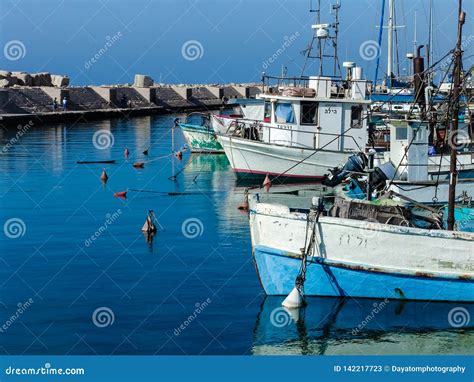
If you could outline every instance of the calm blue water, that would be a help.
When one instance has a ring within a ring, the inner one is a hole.
[[[265,354],[283,353],[310,354],[465,353],[473,350],[472,321],[458,330],[447,321],[448,313],[459,305],[421,303],[389,304],[381,315],[356,336],[350,332],[372,311],[374,302],[353,300],[343,304],[335,299],[313,299],[297,325],[287,313],[279,310],[281,298],[264,298],[252,263],[247,217],[236,209],[242,197],[224,156],[198,156],[185,154],[182,162],[176,161],[176,171],[184,169],[175,182],[168,179],[172,170],[170,157],[150,162],[141,171],[132,167],[132,162],[156,159],[170,153],[173,116],[32,127],[0,157],[0,221],[4,229],[0,243],[0,326],[0,353],[11,354]],[[140,230],[149,209],[153,209],[162,227],[150,244]],[[94,132],[109,130],[113,135],[114,145],[102,151],[93,145]],[[114,165],[76,164],[77,160],[100,160],[117,159]],[[17,129],[0,130],[2,147],[15,136]],[[19,231],[6,229],[6,221],[17,219]],[[106,186],[98,179],[104,166],[109,176]],[[127,199],[115,198],[113,193],[129,189]],[[176,131],[176,146],[183,146],[182,134]],[[123,152],[127,146],[131,152],[126,160]],[[473,316],[473,306],[462,306]],[[150,148],[150,155],[146,158],[141,151]],[[136,188],[153,192],[135,192]],[[277,313],[283,321],[274,321]],[[97,238],[86,243],[93,234]]]

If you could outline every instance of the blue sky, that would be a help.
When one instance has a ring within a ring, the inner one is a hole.
[[[0,40],[3,53],[0,57],[0,69],[34,72],[45,71],[70,75],[73,85],[94,84],[130,83],[135,73],[150,74],[156,82],[177,83],[257,82],[262,71],[279,74],[282,66],[288,67],[288,74],[299,75],[304,58],[301,52],[307,47],[312,35],[311,25],[316,15],[309,12],[310,0],[126,0],[0,0]],[[382,0],[343,0],[340,16],[339,55],[341,60],[355,61],[364,68],[366,77],[372,80],[376,60],[363,60],[359,49],[364,42],[377,39]],[[401,72],[407,68],[406,51],[413,51],[414,20],[416,11],[418,42],[423,43],[427,40],[428,0],[396,0],[398,24],[406,25],[398,33]],[[435,38],[435,57],[439,57],[453,47],[455,41],[457,0],[434,0]],[[474,40],[474,0],[464,0],[468,17],[464,32],[466,43],[466,66],[473,62]],[[334,1],[322,0],[322,21],[331,22],[329,7]],[[386,32],[382,43],[381,72],[383,76],[386,66]],[[271,64],[269,60],[285,43],[285,38],[290,42]],[[314,63],[305,74],[316,74]],[[21,51],[6,50],[13,45]]]

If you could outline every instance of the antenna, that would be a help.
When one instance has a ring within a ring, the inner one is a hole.
[[[337,66],[339,66],[338,53],[338,44],[339,22],[339,10],[341,6],[340,0],[336,0],[336,3],[332,5],[332,12],[331,12],[334,16],[334,27],[335,35],[333,40],[334,54],[334,58],[333,75],[336,76]]]
[[[314,29],[313,37],[307,49],[302,52],[306,55],[306,57],[301,74],[303,77],[309,58],[319,59],[319,75],[323,75],[323,64],[324,58],[328,58],[330,57],[334,59],[333,72],[336,77],[337,70],[342,71],[340,69],[337,51],[338,49],[339,17],[339,10],[341,7],[340,0],[336,0],[335,4],[332,5],[330,14],[334,16],[334,22],[331,24],[321,23],[321,1],[317,0],[315,9],[313,6],[313,1],[310,0],[310,12],[316,13],[316,24],[312,25],[312,29]],[[331,42],[334,52],[333,54],[325,54],[323,45],[327,39]],[[317,41],[317,50],[318,54],[315,56],[311,56],[315,41]],[[331,30],[335,33],[331,35]]]

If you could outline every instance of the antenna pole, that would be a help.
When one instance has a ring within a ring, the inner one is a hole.
[[[380,24],[380,28],[378,38],[378,45],[379,53],[381,48],[383,33],[384,20],[385,4],[385,0],[382,1],[381,15]],[[375,87],[377,83],[378,75],[380,60],[380,53],[379,55],[378,53],[377,60],[375,74],[374,83],[374,87]]]
[[[429,23],[429,45],[427,61],[427,65],[428,69],[431,65],[431,62],[434,62],[433,55],[433,21],[434,23],[433,14],[433,2],[434,1],[430,0],[430,4]],[[432,82],[432,75],[430,72],[429,77],[429,84],[433,83]]]
[[[341,6],[340,1],[341,0],[337,0],[335,4],[333,6],[335,21],[335,26],[334,24],[335,32],[335,36],[333,40],[334,52],[334,61],[333,74],[335,78],[337,73],[338,59],[338,43],[339,21],[339,10]]]
[[[450,231],[454,230],[455,220],[455,200],[457,176],[457,150],[458,116],[460,107],[459,102],[461,78],[462,52],[462,46],[461,42],[462,36],[462,28],[465,21],[465,14],[462,10],[462,0],[459,0],[458,5],[458,20],[457,41],[454,56],[455,63],[453,77],[453,101],[454,103],[452,119],[449,142],[451,143],[450,170],[448,214],[447,224]]]
[[[392,70],[393,58],[393,41],[394,19],[394,0],[389,0],[389,12],[388,35],[388,50],[387,71],[387,75],[389,79],[388,83],[390,89],[392,86],[392,74],[393,68]]]

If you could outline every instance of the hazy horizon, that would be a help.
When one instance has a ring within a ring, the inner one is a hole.
[[[71,76],[71,85],[132,83],[135,73],[150,75],[156,82],[175,83],[204,83],[259,82],[262,71],[277,75],[287,66],[289,75],[300,75],[304,60],[302,52],[309,45],[312,35],[311,25],[315,23],[315,13],[309,12],[311,2],[307,0],[284,1],[256,0],[191,0],[183,1],[161,0],[139,0],[132,2],[113,0],[47,0],[39,2],[32,0],[0,0],[0,39],[3,51],[0,69],[14,71],[39,72],[44,71]],[[340,61],[354,61],[363,67],[366,78],[373,80],[376,63],[374,56],[364,59],[362,51],[378,39],[381,4],[382,0],[343,0],[340,13],[339,50]],[[396,2],[397,25],[402,25],[398,32],[400,71],[401,75],[408,73],[408,62],[405,56],[414,49],[414,21],[416,12],[418,44],[427,44],[428,34],[429,0],[408,1],[400,0]],[[434,55],[436,61],[448,52],[455,44],[457,0],[434,0]],[[464,1],[467,18],[464,28],[465,54],[464,66],[470,66],[473,61],[474,30],[473,26],[474,2]],[[380,59],[379,79],[386,75],[387,33],[384,29]],[[322,1],[321,21],[329,23],[333,21],[328,9],[335,1]],[[313,60],[304,74],[317,74],[317,63]],[[13,46],[21,51],[6,51]]]

